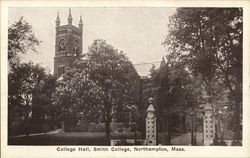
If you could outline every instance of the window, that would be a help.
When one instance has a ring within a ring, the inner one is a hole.
[[[65,66],[61,66],[59,67],[58,68],[58,75],[64,74],[66,71],[66,70]]]
[[[66,43],[65,39],[61,39],[59,42],[59,49],[58,47],[59,51],[60,52],[65,50]]]

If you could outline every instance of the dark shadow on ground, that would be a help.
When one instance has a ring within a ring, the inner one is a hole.
[[[33,135],[29,136],[13,137],[8,139],[8,145],[100,145],[104,146],[105,145],[109,145],[109,141],[106,138],[105,133],[95,133],[85,132],[87,133],[81,132],[72,132],[66,133],[62,133]],[[134,139],[134,134],[135,133],[132,132],[128,133],[117,133],[111,134],[111,139],[122,139],[120,138],[127,139]]]

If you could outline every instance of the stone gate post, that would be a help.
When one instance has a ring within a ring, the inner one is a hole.
[[[155,110],[153,104],[153,98],[149,98],[149,106],[147,110],[146,125],[146,145],[156,145],[156,121]]]
[[[213,121],[214,121],[213,118],[213,109],[210,103],[207,103],[204,108],[203,126],[203,134],[204,146],[207,146],[213,143],[214,134]]]

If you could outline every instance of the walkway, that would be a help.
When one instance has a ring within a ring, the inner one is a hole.
[[[180,136],[176,137],[172,139],[171,140],[171,145],[191,145],[191,133],[187,133]],[[196,133],[196,141],[198,146],[202,146],[203,145],[202,141],[203,137],[202,133]]]

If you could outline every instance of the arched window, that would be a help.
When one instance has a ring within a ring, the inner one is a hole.
[[[66,50],[65,49],[66,43],[65,39],[62,38],[59,42],[58,44],[58,48],[59,52]]]

